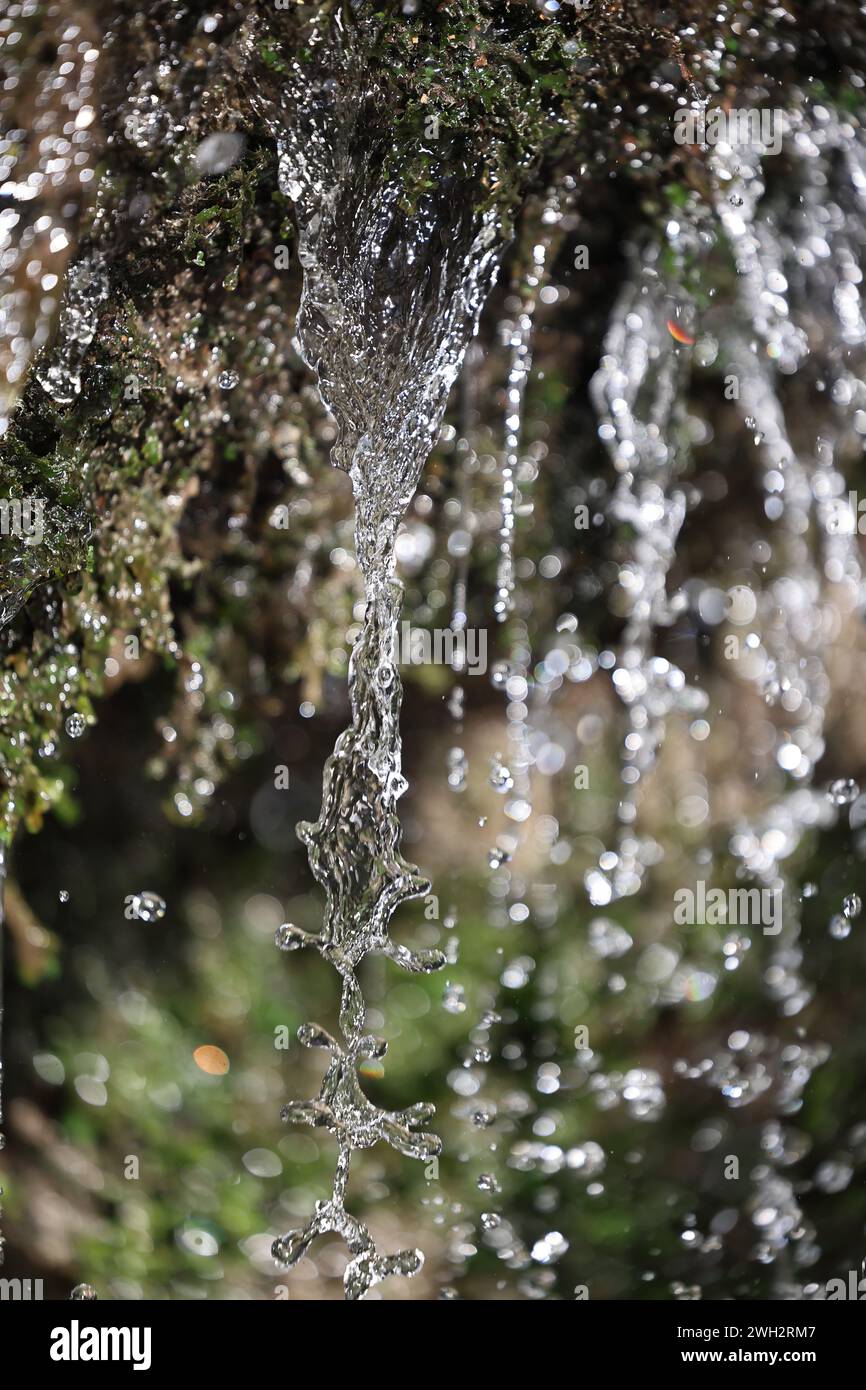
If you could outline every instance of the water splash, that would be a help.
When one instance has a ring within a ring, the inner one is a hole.
[[[64,405],[70,404],[81,391],[81,370],[96,331],[101,307],[109,295],[109,283],[104,260],[97,252],[77,261],[67,275],[58,333],[61,350],[35,372],[36,378],[54,402]]]

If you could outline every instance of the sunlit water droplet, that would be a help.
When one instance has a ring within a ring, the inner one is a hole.
[[[829,933],[835,940],[844,940],[850,935],[852,928],[852,924],[849,917],[841,914],[834,914],[830,919],[828,926]]]
[[[857,799],[860,793],[859,785],[854,779],[848,778],[835,779],[828,787],[827,794],[835,805],[840,806],[848,805]]]
[[[139,920],[146,923],[152,923],[162,919],[165,915],[167,908],[165,900],[158,894],[148,891],[144,891],[134,896],[130,905],[133,915]]]

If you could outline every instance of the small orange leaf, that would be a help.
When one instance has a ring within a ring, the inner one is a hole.
[[[229,1059],[225,1052],[215,1045],[203,1045],[196,1048],[193,1053],[193,1058],[196,1064],[201,1070],[210,1075],[223,1075],[228,1072],[230,1064]]]
[[[686,330],[673,319],[668,319],[666,325],[669,332],[674,339],[679,343],[690,346],[695,344],[695,338],[689,334]]]

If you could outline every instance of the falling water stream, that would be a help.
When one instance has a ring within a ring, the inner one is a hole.
[[[379,952],[410,972],[439,970],[446,961],[440,950],[410,950],[388,936],[389,922],[400,904],[424,894],[430,885],[401,854],[397,803],[404,790],[399,723],[401,688],[395,652],[402,593],[395,575],[395,536],[438,430],[448,396],[487,294],[495,280],[502,242],[495,215],[475,216],[464,192],[450,181],[434,190],[411,215],[403,211],[401,183],[384,176],[369,142],[379,97],[346,45],[316,79],[296,65],[291,72],[288,117],[279,138],[281,187],[295,204],[304,287],[297,323],[298,343],[339,430],[332,457],[351,477],[356,509],[356,548],[365,583],[366,611],[348,675],[353,720],[326,763],[319,821],[299,827],[313,874],[326,893],[326,918],[318,936],[284,923],[277,940],[284,951],[311,944],[333,965],[341,981],[340,1042],[312,1023],[298,1034],[306,1046],[326,1048],[332,1058],[315,1102],[292,1101],[283,1109],[286,1120],[325,1127],[337,1137],[338,1157],[332,1196],[319,1204],[309,1224],[276,1240],[273,1254],[284,1266],[294,1265],[317,1235],[331,1231],[343,1236],[352,1257],[343,1276],[347,1298],[357,1298],[390,1273],[415,1274],[423,1262],[420,1250],[378,1254],[368,1229],[344,1207],[352,1153],[383,1140],[408,1157],[427,1161],[440,1152],[440,1139],[422,1129],[434,1110],[422,1101],[398,1112],[385,1111],[365,1097],[356,1074],[360,1062],[385,1055],[385,1042],[364,1032],[366,1010],[356,972],[366,955]]]

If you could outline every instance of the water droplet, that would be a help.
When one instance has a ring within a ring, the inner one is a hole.
[[[451,789],[459,792],[465,789],[468,770],[468,760],[463,749],[458,747],[450,749],[447,756],[448,768],[448,784]]]
[[[450,1013],[457,1014],[464,1012],[466,1008],[465,991],[462,985],[446,982],[442,1003],[443,1008]]]
[[[204,176],[223,174],[236,164],[243,154],[245,139],[241,133],[217,132],[205,138],[198,146],[194,155],[195,164],[199,173]]]
[[[254,1176],[264,1178],[278,1177],[283,1172],[283,1164],[278,1155],[269,1150],[262,1148],[257,1148],[248,1151],[243,1156],[242,1161],[245,1168]]]
[[[455,686],[450,694],[447,705],[449,713],[454,720],[459,722],[464,718],[464,712],[465,694],[463,688],[459,686]]]
[[[83,735],[87,727],[86,719],[79,713],[76,712],[69,715],[65,721],[65,728],[67,733],[71,738],[76,739]]]
[[[856,799],[860,793],[859,784],[852,778],[840,778],[831,782],[827,790],[827,794],[833,803],[838,806],[848,805]]]
[[[478,1128],[488,1128],[494,1124],[496,1117],[496,1108],[491,1104],[481,1104],[473,1112],[471,1117],[473,1125]]]
[[[504,794],[514,787],[514,778],[508,767],[502,763],[497,755],[493,762],[489,778],[489,782],[496,792]]]
[[[846,1158],[828,1160],[820,1164],[815,1173],[815,1185],[822,1191],[829,1194],[841,1192],[847,1189],[853,1177],[853,1169],[850,1161]]]
[[[195,1256],[209,1258],[216,1256],[219,1252],[219,1244],[213,1232],[192,1224],[187,1224],[175,1232],[175,1238],[180,1248]]]
[[[543,1264],[552,1264],[559,1260],[567,1251],[569,1247],[569,1241],[558,1231],[552,1231],[547,1234],[532,1247],[532,1259]]]
[[[82,1283],[74,1287],[70,1295],[70,1300],[75,1301],[94,1301],[98,1299],[98,1295],[96,1290],[91,1284]]]
[[[501,1192],[501,1185],[495,1175],[486,1171],[477,1177],[477,1187],[484,1192],[497,1193]]]
[[[158,894],[148,891],[143,891],[133,897],[130,907],[137,919],[146,923],[152,923],[161,919],[165,915],[167,908],[165,900]]]
[[[280,950],[287,951],[294,951],[306,944],[308,939],[308,934],[290,923],[283,923],[275,931],[275,943]]]
[[[828,926],[829,933],[834,939],[841,940],[845,939],[850,935],[852,928],[851,920],[848,917],[841,914],[834,914],[830,919]]]
[[[228,391],[234,389],[238,384],[240,380],[239,374],[234,369],[228,369],[221,372],[218,377],[218,383],[221,389]]]

